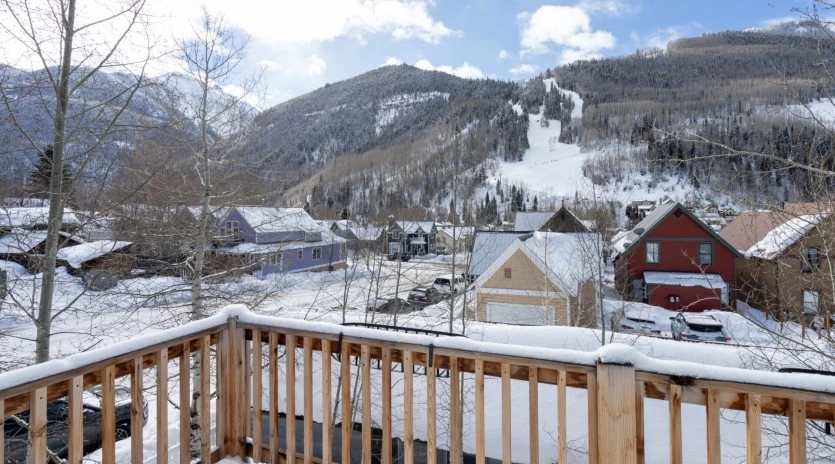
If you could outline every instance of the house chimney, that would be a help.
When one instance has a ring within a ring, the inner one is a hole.
[[[388,224],[389,226],[393,226],[395,222],[395,216],[393,215],[389,215],[388,218]]]

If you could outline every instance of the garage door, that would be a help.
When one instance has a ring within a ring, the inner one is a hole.
[[[492,322],[527,325],[553,325],[555,322],[555,309],[552,307],[546,307],[530,305],[499,303],[491,303],[487,303],[487,320]]]

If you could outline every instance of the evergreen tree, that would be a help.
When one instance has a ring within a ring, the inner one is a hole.
[[[35,166],[29,175],[30,183],[27,189],[30,197],[45,199],[49,197],[49,191],[53,162],[53,150],[52,145],[48,145],[45,149],[38,154],[38,158]],[[68,191],[72,178],[69,166],[65,163],[63,167],[62,178],[62,184],[64,192]]]

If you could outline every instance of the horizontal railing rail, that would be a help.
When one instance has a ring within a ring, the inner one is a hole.
[[[143,372],[155,369],[157,462],[168,462],[169,390],[174,382],[179,390],[180,462],[189,462],[191,449],[190,407],[209,413],[214,402],[215,437],[210,437],[210,414],[200,414],[201,462],[214,462],[226,455],[254,458],[256,462],[314,462],[370,463],[374,454],[385,464],[393,462],[392,443],[402,443],[404,464],[415,464],[415,403],[424,404],[422,432],[427,463],[438,458],[438,407],[448,411],[449,430],[461,430],[464,418],[461,405],[463,373],[472,385],[472,408],[476,462],[482,464],[486,461],[485,379],[500,379],[501,460],[509,464],[515,459],[538,464],[540,448],[539,414],[557,414],[556,462],[566,462],[568,455],[567,412],[569,408],[567,388],[587,389],[587,449],[589,462],[643,462],[645,454],[645,399],[666,401],[669,412],[669,462],[680,463],[683,458],[682,404],[703,406],[706,419],[707,463],[721,462],[720,410],[744,411],[747,463],[762,462],[762,415],[784,416],[788,424],[788,453],[793,463],[806,462],[806,420],[835,421],[835,378],[810,374],[763,372],[647,358],[626,345],[610,345],[593,352],[538,348],[481,342],[460,337],[409,334],[257,315],[233,306],[216,316],[125,343],[0,375],[0,416],[5,418],[28,410],[31,463],[47,462],[49,442],[46,420],[47,402],[66,397],[69,405],[68,457],[76,463],[84,450],[81,392],[94,386],[102,388],[101,448],[104,462],[115,462],[114,388],[117,378],[129,377],[131,396],[131,462],[142,462],[142,432]],[[526,457],[512,455],[512,380],[528,383],[528,424]],[[461,434],[452,433],[444,442],[451,464],[460,464],[464,451]],[[540,385],[555,386],[557,411],[540,411]],[[394,384],[402,391],[402,430],[395,435],[392,412]],[[421,398],[415,398],[417,366],[423,367]],[[192,370],[199,368],[200,385],[190,385]],[[169,362],[176,361],[179,375],[169,376]],[[438,383],[444,382],[444,404],[439,404]],[[301,419],[279,421],[279,413]],[[356,427],[362,438],[352,445]],[[301,391],[297,393],[297,377],[301,377]],[[314,371],[320,376],[314,386]],[[303,407],[296,411],[297,398]]]

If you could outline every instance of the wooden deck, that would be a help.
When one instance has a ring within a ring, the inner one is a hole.
[[[588,389],[588,463],[644,463],[644,399],[665,400],[669,406],[669,463],[681,463],[683,433],[682,404],[702,405],[707,420],[707,463],[719,464],[721,453],[720,409],[745,411],[748,464],[761,463],[761,421],[763,415],[785,416],[788,421],[790,463],[806,463],[806,420],[833,422],[835,412],[835,383],[815,382],[807,389],[790,388],[799,374],[772,374],[767,382],[753,383],[730,381],[702,375],[697,378],[641,369],[622,361],[608,362],[555,350],[532,350],[533,356],[523,356],[524,349],[457,339],[439,339],[407,334],[388,334],[378,331],[230,312],[176,329],[140,339],[140,343],[124,344],[55,362],[48,373],[40,365],[0,375],[0,416],[5,417],[30,410],[31,463],[48,463],[46,424],[48,401],[68,398],[69,462],[81,462],[83,442],[82,391],[96,386],[102,388],[102,453],[105,464],[115,462],[115,392],[117,380],[125,377],[132,393],[131,462],[143,463],[142,387],[145,376],[154,376],[157,403],[156,427],[158,464],[168,460],[169,388],[178,383],[180,394],[171,402],[189,405],[193,387],[199,388],[201,410],[216,409],[216,426],[212,430],[208,413],[203,415],[201,462],[215,462],[224,456],[252,457],[257,462],[285,463],[290,455],[298,463],[333,462],[334,400],[340,395],[342,416],[349,418],[353,377],[352,364],[360,365],[359,416],[353,421],[372,425],[372,404],[381,406],[382,464],[392,464],[392,438],[402,439],[404,464],[414,464],[414,368],[426,368],[426,463],[435,462],[437,409],[449,409],[450,430],[461,429],[461,373],[473,374],[476,463],[485,463],[485,379],[494,378],[501,384],[502,449],[501,461],[540,463],[538,416],[557,414],[557,462],[567,462],[567,388]],[[511,381],[528,382],[530,428],[527,434],[528,455],[511,455]],[[403,436],[392,437],[392,364],[403,365],[404,423]],[[189,462],[190,429],[186,414],[181,414],[179,463]],[[539,407],[540,385],[553,385],[558,407],[554,412]],[[435,385],[437,373],[449,374],[449,404],[439,404]],[[362,427],[361,463],[372,463],[372,427]],[[340,393],[326,374],[314,390],[314,353],[322,353],[317,368],[341,377]],[[351,464],[351,428],[341,426],[341,464]],[[284,447],[279,447],[279,405],[289,417],[304,416],[300,430],[292,420],[284,421]],[[461,464],[463,451],[459,433],[449,441],[451,464]],[[321,403],[321,425],[316,425],[321,441],[321,453],[314,453],[314,403]],[[199,358],[202,384],[190,386],[189,366]],[[379,380],[382,398],[372,398],[372,378]],[[371,376],[372,364],[381,368],[380,376]],[[300,375],[303,388],[297,392],[295,378]],[[295,410],[297,396],[301,396],[302,411]],[[296,446],[298,436],[303,437],[301,447]]]

